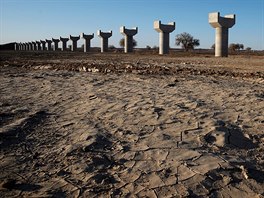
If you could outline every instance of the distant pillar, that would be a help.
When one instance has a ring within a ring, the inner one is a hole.
[[[19,50],[18,42],[17,44],[15,41],[14,46],[14,50],[17,51]]]
[[[25,43],[25,51],[28,51],[29,47],[28,48],[28,43]]]
[[[41,50],[41,42],[40,41],[36,41],[37,49],[35,50],[39,50],[37,51]]]
[[[53,49],[54,51],[58,50],[58,44],[60,41],[60,39],[56,39],[52,38],[53,43],[54,41],[54,45]]]
[[[42,49],[42,51],[46,50],[46,41],[40,40],[40,41],[42,45],[41,51]]]
[[[22,50],[25,51],[26,49],[26,44],[24,43],[22,43]]]
[[[126,29],[125,26],[123,26],[120,28],[120,32],[123,36],[124,34],[125,39],[124,37],[124,52],[127,53],[132,52],[133,50],[133,36],[137,34],[138,33],[138,29],[137,27],[132,29]]]
[[[230,15],[226,15],[225,17],[221,17],[219,12],[214,12],[216,13],[209,13],[209,22],[212,27],[216,29],[215,38],[215,56],[218,57],[228,57],[228,29],[232,27],[235,23],[235,16],[234,14]]]
[[[91,43],[90,45],[91,39],[95,38],[94,37],[94,34],[90,35],[86,35],[83,33],[81,33],[81,37],[85,40],[84,45],[84,52],[89,52],[90,51]]]
[[[24,50],[28,51],[29,49],[29,44],[27,43],[25,43],[26,47],[26,49]]]
[[[97,34],[100,38],[101,36],[101,52],[107,52],[108,50],[108,40],[112,35],[112,31],[108,32],[101,32],[101,30],[98,30]]]
[[[169,46],[170,36],[169,34],[175,30],[175,22],[173,22],[166,24],[161,24],[161,21],[154,21],[154,28],[158,33],[159,31],[159,54],[168,54],[169,52],[170,47]]]
[[[71,50],[72,51],[76,51],[77,49],[77,42],[80,38],[80,36],[75,37],[70,35],[69,39],[72,41]]]
[[[29,51],[33,50],[33,47],[32,42],[30,42],[28,43],[29,47]]]
[[[69,39],[70,38],[64,38],[60,37],[60,41],[62,42],[62,49],[60,50],[65,51],[67,48],[67,43]]]
[[[47,46],[47,50],[50,51],[52,50],[51,44],[52,46],[52,40],[50,40],[46,39]]]
[[[36,42],[32,42],[32,50],[35,50],[33,51],[37,50],[36,46]]]
[[[21,48],[21,43],[18,43],[18,49],[20,52]]]

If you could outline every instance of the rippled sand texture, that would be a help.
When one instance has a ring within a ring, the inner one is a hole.
[[[130,197],[182,197],[186,196],[215,197],[263,197],[264,193],[264,83],[263,79],[246,79],[225,77],[183,76],[149,76],[130,74],[101,74],[95,73],[41,70],[33,71],[8,66],[0,68],[0,146],[1,150],[0,177],[1,183],[0,197],[18,196],[23,197]]]

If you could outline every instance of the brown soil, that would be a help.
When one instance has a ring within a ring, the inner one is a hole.
[[[126,55],[119,53],[108,53],[102,55],[98,53],[51,53],[13,52],[0,52],[0,128],[0,197],[7,197],[264,197],[264,191],[264,75],[264,65],[263,56],[251,55],[234,55],[227,58],[215,58],[209,54],[176,54],[161,56],[145,53],[137,53]]]

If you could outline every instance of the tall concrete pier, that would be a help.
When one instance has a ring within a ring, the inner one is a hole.
[[[46,41],[40,40],[40,41],[42,45],[41,51],[42,49],[42,51],[46,50]]]
[[[23,50],[26,51],[27,49],[26,43],[23,43]]]
[[[23,52],[24,48],[24,43],[21,42],[20,45],[20,50],[22,50]]]
[[[89,52],[90,50],[91,44],[90,43],[91,39],[95,38],[94,37],[94,34],[90,35],[86,35],[83,33],[82,32],[80,36],[85,40],[84,45],[84,52]]]
[[[23,43],[20,42],[19,46],[21,47],[18,49],[23,50],[24,50],[23,46],[24,48]]]
[[[50,51],[52,50],[52,40],[50,40],[46,39],[47,46],[47,50]]]
[[[28,43],[27,42],[23,43],[26,44],[24,46],[24,50],[27,51],[28,49]]]
[[[102,52],[107,52],[108,50],[108,40],[112,35],[112,31],[108,32],[101,32],[101,30],[98,30],[97,34],[99,38],[100,36],[101,40],[101,52],[104,53]]]
[[[54,51],[58,50],[58,44],[60,41],[60,39],[56,39],[52,38],[52,40],[54,43],[53,49]]]
[[[70,38],[64,38],[60,37],[60,41],[62,42],[62,46],[61,50],[64,51],[67,49],[67,43],[69,39]]]
[[[71,50],[72,51],[76,51],[77,49],[77,42],[80,38],[80,36],[76,36],[76,37],[70,35],[69,39],[72,41]]]
[[[36,41],[37,49],[35,50],[41,50],[41,42],[40,41]]]
[[[17,43],[18,49],[20,52],[21,48],[21,43]]]
[[[23,52],[24,48],[24,44],[22,43],[20,43],[20,50],[22,50]]]
[[[25,44],[25,50],[28,51],[29,50],[29,46],[27,42]]]
[[[232,27],[235,23],[235,16],[234,14],[230,15],[226,15],[225,17],[221,17],[219,12],[214,12],[216,13],[209,13],[209,22],[212,27],[216,29],[215,38],[215,56],[218,57],[227,57],[228,55],[228,29]]]
[[[36,46],[36,42],[32,42],[32,50],[35,50],[33,51],[37,50]]]
[[[137,34],[138,33],[138,29],[137,27],[132,29],[126,29],[125,26],[123,26],[120,28],[120,32],[123,36],[124,34],[125,39],[124,37],[124,52],[127,53],[132,52],[133,50],[133,36]]]
[[[161,24],[161,21],[154,21],[154,28],[158,33],[159,31],[159,54],[168,54],[169,52],[170,47],[169,46],[170,36],[169,34],[175,30],[175,22],[171,22],[167,24]]]
[[[29,51],[33,50],[33,46],[32,42],[28,42],[29,48],[28,50],[31,50]]]
[[[17,51],[19,50],[19,46],[18,43],[15,42],[14,45],[14,50]]]

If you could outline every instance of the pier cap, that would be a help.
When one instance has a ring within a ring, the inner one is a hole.
[[[235,14],[226,15],[223,17],[221,17],[219,12],[212,12],[214,13],[209,13],[209,22],[211,26],[215,28],[219,27],[223,27],[230,28],[235,24],[235,20],[236,18]]]
[[[125,26],[121,26],[120,29],[120,33],[124,35],[134,36],[135,35],[138,33],[138,27],[135,27],[131,29],[126,29]]]
[[[154,21],[154,29],[158,32],[165,32],[169,33],[175,30],[175,22],[171,22],[167,24],[161,24],[161,22],[159,19],[158,21]]]

